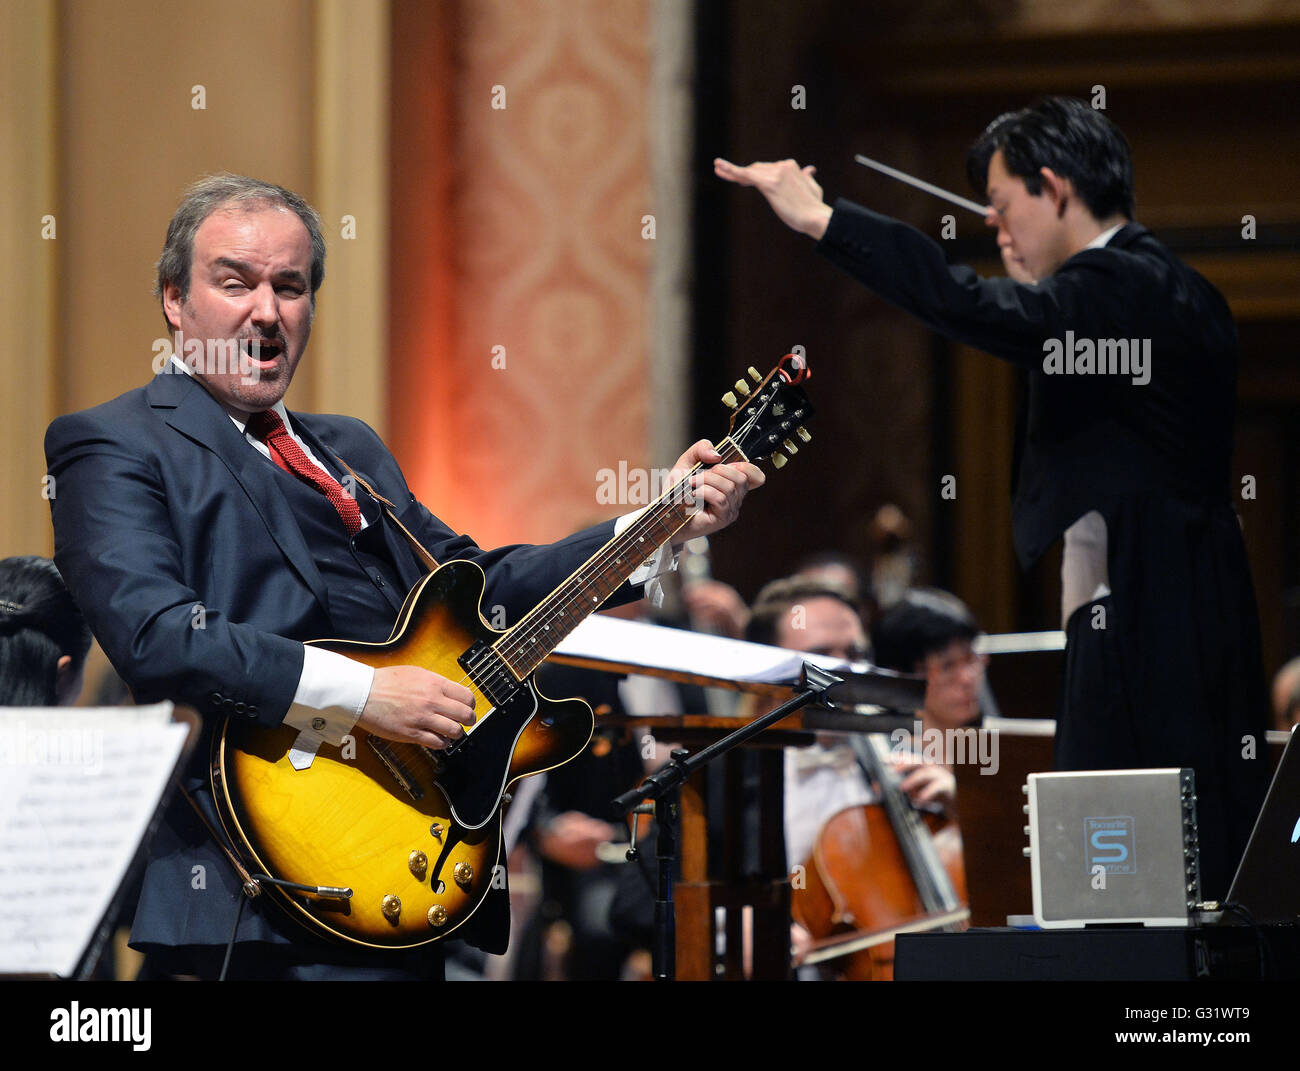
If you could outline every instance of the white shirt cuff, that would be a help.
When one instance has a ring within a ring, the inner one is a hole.
[[[366,704],[374,677],[373,668],[339,654],[316,647],[305,646],[303,669],[292,705],[284,717],[284,724],[301,730],[290,755],[294,768],[306,768],[322,742],[339,747],[355,724]]]
[[[629,578],[628,583],[635,586],[644,585],[644,597],[656,608],[662,605],[664,597],[661,576],[678,568],[679,552],[671,552],[671,543],[665,543],[659,547],[653,555],[633,572]],[[615,522],[615,536],[620,534],[645,510],[639,510],[620,516]]]

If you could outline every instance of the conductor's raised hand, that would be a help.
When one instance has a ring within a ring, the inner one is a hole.
[[[793,229],[816,239],[823,237],[833,210],[824,202],[822,189],[814,178],[815,166],[801,167],[792,159],[775,162],[758,162],[742,167],[720,158],[714,158],[714,171],[718,177],[737,184],[756,188],[766,199],[779,218]]]
[[[690,477],[690,489],[695,508],[687,524],[673,540],[675,548],[690,539],[711,534],[728,526],[738,517],[741,503],[748,492],[762,486],[766,476],[757,466],[747,462],[720,464],[722,458],[708,440],[700,440],[685,452],[674,464],[670,479],[674,483],[697,465],[713,465]]]

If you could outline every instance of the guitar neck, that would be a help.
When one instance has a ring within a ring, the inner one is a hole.
[[[554,649],[666,543],[684,528],[698,507],[690,491],[690,479],[705,468],[699,464],[636,517],[620,534],[604,546],[495,643],[495,650],[519,680],[534,672]],[[729,437],[716,446],[724,464],[747,460],[744,454]]]

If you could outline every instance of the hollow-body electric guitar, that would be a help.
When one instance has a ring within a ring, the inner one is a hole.
[[[561,641],[686,524],[694,511],[689,480],[699,466],[667,491],[510,629],[491,629],[479,611],[486,577],[474,563],[451,560],[423,578],[408,594],[389,640],[380,643],[327,640],[312,644],[375,667],[417,665],[471,688],[479,716],[461,739],[443,751],[383,739],[355,726],[341,748],[322,744],[310,765],[298,770],[289,760],[298,730],[250,727],[243,719],[229,719],[215,739],[212,766],[213,793],[225,830],[256,878],[293,917],[317,931],[360,945],[401,950],[437,940],[461,927],[503,875],[498,874],[502,804],[515,780],[562,765],[582,752],[594,728],[592,710],[583,699],[551,700],[536,689],[532,674]],[[729,436],[715,447],[725,463],[771,459],[778,468],[810,437],[803,427],[813,410],[800,384],[808,372],[791,356],[764,378],[751,368],[753,389],[742,379],[723,400],[734,409]]]

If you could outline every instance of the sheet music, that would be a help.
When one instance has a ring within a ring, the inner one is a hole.
[[[172,703],[147,707],[117,708],[0,708],[0,973],[41,973],[72,974],[132,860],[176,764],[188,732],[188,725],[170,722]]]
[[[824,656],[801,654],[786,649],[597,614],[584,620],[556,649],[556,653],[576,657],[601,659],[653,669],[664,669],[704,677],[725,677],[734,681],[784,683],[796,680],[805,661],[833,671],[848,666],[844,661]]]

